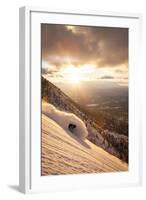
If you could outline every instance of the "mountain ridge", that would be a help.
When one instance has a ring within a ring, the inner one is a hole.
[[[41,80],[42,88],[41,92],[42,98],[43,99],[47,102],[52,104],[60,110],[73,113],[74,114],[80,118],[85,124],[87,128],[89,134],[88,137],[89,141],[102,148],[106,151],[124,161],[128,162],[128,140],[126,136],[120,135],[115,135],[115,134],[101,128],[88,113],[75,102],[68,96],[59,88],[42,76]]]

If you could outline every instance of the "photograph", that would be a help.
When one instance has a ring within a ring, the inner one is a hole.
[[[128,171],[129,151],[129,145],[128,134],[129,130],[128,119],[128,104],[129,99],[128,90],[128,57],[129,29],[124,27],[87,26],[83,25],[41,23],[41,115],[41,176],[79,174],[121,172]]]

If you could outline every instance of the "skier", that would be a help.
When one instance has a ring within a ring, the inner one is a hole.
[[[75,124],[70,124],[69,123],[68,128],[73,134],[73,130],[77,127],[76,126]]]

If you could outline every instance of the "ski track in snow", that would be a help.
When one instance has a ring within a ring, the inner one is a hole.
[[[84,141],[79,138],[68,131],[63,129],[61,126],[44,114],[42,114],[42,142],[41,147],[42,145],[41,166],[41,174],[44,175],[70,174],[87,173],[107,172],[124,171],[128,171],[128,165],[117,158],[111,155],[102,149],[103,148],[98,147],[86,139]]]

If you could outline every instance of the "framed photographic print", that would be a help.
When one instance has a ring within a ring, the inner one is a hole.
[[[141,81],[140,77],[141,63],[141,15],[135,14],[110,13],[106,12],[60,11],[51,11],[47,9],[24,7],[20,9],[20,191],[25,193],[38,192],[67,190],[85,188],[84,189],[114,186],[121,186],[136,185],[140,184],[142,172],[141,167],[142,154],[141,150],[140,103],[141,95],[140,91]]]

